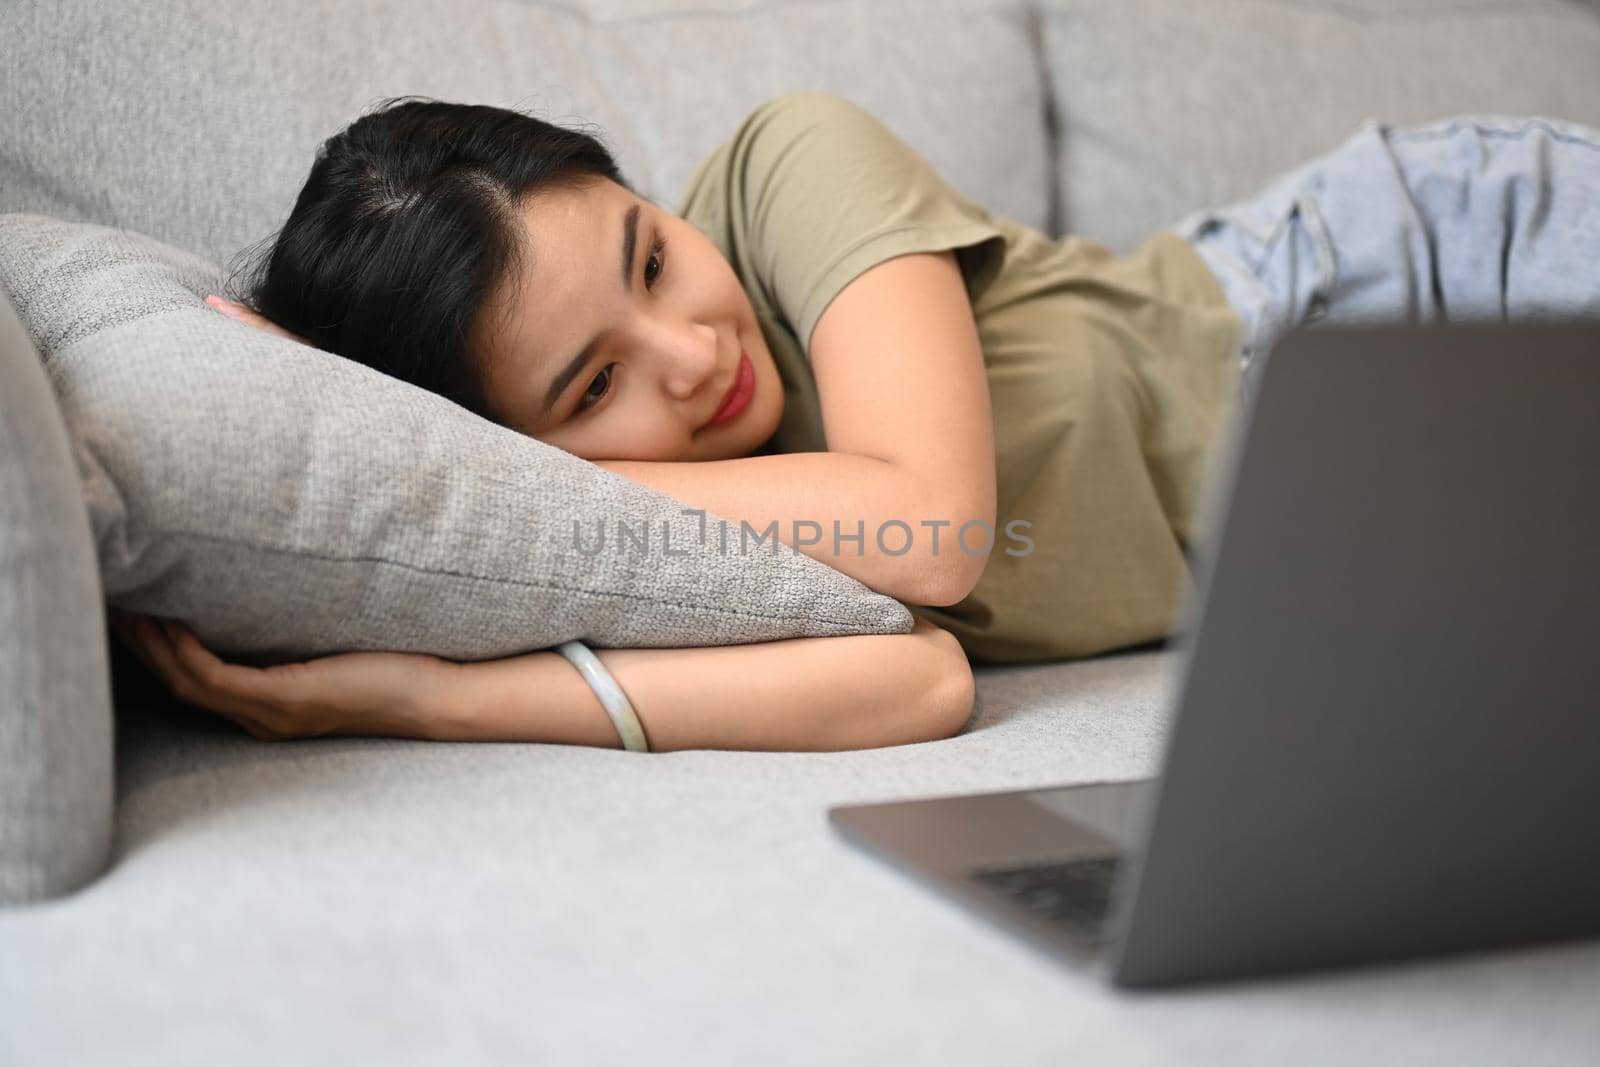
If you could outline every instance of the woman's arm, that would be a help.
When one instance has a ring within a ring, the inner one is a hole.
[[[968,292],[954,252],[900,255],[870,268],[844,287],[820,316],[808,342],[808,358],[816,378],[828,451],[692,463],[601,461],[602,467],[761,532],[775,521],[777,540],[906,603],[945,606],[955,604],[972,592],[987,562],[997,516],[996,465],[992,412],[983,353]],[[988,526],[967,531],[964,549],[958,539],[963,525],[974,520]],[[795,520],[809,520],[822,530],[816,544],[802,544],[817,531]],[[877,540],[884,523],[898,520],[909,530],[889,526]]]
[[[704,648],[595,650],[635,707],[652,751],[715,749],[775,751],[837,751],[898,745],[951,737],[965,729],[974,705],[974,679],[964,652],[951,634],[920,619],[909,634],[812,638]],[[593,691],[568,661],[555,652],[540,652],[508,659],[462,665],[461,679],[438,718],[437,740],[534,741],[622,748],[618,733]]]
[[[730,521],[725,537],[708,522],[703,534],[706,543],[724,546],[727,553],[769,551],[776,540],[905,603],[944,606],[956,603],[968,594],[986,557],[968,557],[956,542],[958,530],[974,515],[940,503],[944,498],[918,474],[896,463],[874,457],[832,451],[757,456],[704,462],[596,461],[599,466]],[[974,552],[985,546],[986,532],[969,530],[967,543]],[[901,521],[910,531],[888,524]]]
[[[910,634],[812,638],[710,648],[597,650],[597,654],[625,691],[655,752],[699,748],[792,751],[830,751],[898,745],[949,737],[964,729],[976,700],[972,672],[962,648],[950,633],[919,619]],[[457,741],[530,741],[622,748],[621,740],[599,700],[575,668],[556,652],[544,651],[501,660],[461,663],[417,653],[357,652],[262,668],[224,662],[205,648],[181,623],[111,611],[111,626],[180,700],[223,716],[263,741],[338,735]]]

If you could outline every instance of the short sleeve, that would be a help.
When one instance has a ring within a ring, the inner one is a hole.
[[[741,277],[755,280],[791,326],[805,348],[827,305],[857,276],[887,259],[911,253],[956,250],[971,295],[975,297],[997,272],[1004,258],[1006,237],[987,212],[952,189],[923,157],[859,105],[830,92],[808,91],[777,96],[757,107],[695,174],[685,209],[710,209],[696,200],[714,189],[723,203],[716,205],[730,254]]]

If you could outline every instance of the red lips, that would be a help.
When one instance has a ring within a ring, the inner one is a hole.
[[[740,363],[735,381],[722,405],[707,426],[716,426],[732,420],[736,417],[747,407],[754,392],[754,376],[753,367],[747,354],[741,351]]]

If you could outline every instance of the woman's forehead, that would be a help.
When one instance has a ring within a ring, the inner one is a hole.
[[[636,255],[642,201],[610,180],[595,180],[580,186],[551,186],[517,203],[518,238],[501,283],[490,296],[475,329],[491,381],[510,370],[518,381],[543,383],[584,346],[608,314],[607,307],[629,298],[626,257]]]
[[[518,299],[544,304],[552,294],[564,292],[569,298],[578,299],[593,288],[620,289],[619,279],[626,281],[626,264],[618,265],[635,241],[629,240],[630,216],[636,226],[640,200],[608,180],[597,180],[575,188],[556,186],[524,199],[518,214],[520,231],[510,271],[516,279],[510,288]]]

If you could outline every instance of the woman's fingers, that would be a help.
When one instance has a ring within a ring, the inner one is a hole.
[[[262,672],[257,669],[225,662],[206,649],[188,628],[175,621],[161,620],[162,630],[174,653],[175,662],[205,693],[245,700],[259,700],[262,696],[258,680]]]
[[[110,622],[122,643],[152,673],[165,680],[157,666],[144,647],[142,638],[136,631],[136,617],[112,609],[110,613]]]
[[[454,692],[461,682],[461,664],[422,653],[354,652],[260,668],[226,662],[209,651],[184,624],[136,616],[122,621],[113,616],[113,624],[146,663],[181,700],[227,716],[255,736],[267,739],[317,737],[332,733],[435,739],[453,720]]]
[[[205,302],[214,309],[228,317],[249,325],[256,325],[248,316],[247,310],[240,305],[214,294],[206,297]]]
[[[212,656],[182,624],[136,615],[125,620],[121,631],[144,663],[167,684],[170,691],[182,701],[222,715],[258,739],[273,740],[284,736],[272,728],[270,709],[249,698],[240,688],[232,670],[248,671],[250,668],[233,668]]]
[[[277,672],[224,662],[203,646],[193,632],[181,623],[162,619],[160,625],[176,669],[188,683],[189,701],[228,715],[260,739],[280,739],[300,736],[290,678]]]
[[[232,319],[266,332],[303,344],[310,344],[302,338],[292,333],[246,307],[215,294],[205,296],[205,303],[209,306]]]

